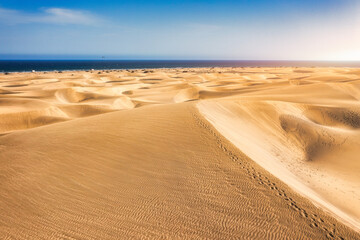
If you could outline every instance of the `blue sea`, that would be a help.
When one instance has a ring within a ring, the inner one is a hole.
[[[360,61],[345,62],[325,61],[250,61],[240,60],[238,61],[230,60],[155,60],[0,60],[0,72],[23,72],[35,70],[36,71],[50,71],[81,70],[88,70],[93,69],[97,70],[110,69],[135,69],[158,68],[181,68],[204,67],[345,67],[360,68]]]

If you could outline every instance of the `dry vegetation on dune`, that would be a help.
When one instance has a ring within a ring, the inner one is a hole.
[[[360,167],[358,143],[360,139],[360,73],[358,69],[334,68],[195,68],[189,69],[127,70],[0,74],[0,224],[0,239],[117,239],[121,238],[176,239],[198,238],[221,239],[360,239]]]

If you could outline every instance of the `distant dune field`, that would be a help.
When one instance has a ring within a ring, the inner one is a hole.
[[[360,239],[360,70],[351,68],[192,68],[188,69],[167,69],[49,72],[0,74],[0,239]]]

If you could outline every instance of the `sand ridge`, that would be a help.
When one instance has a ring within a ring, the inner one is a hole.
[[[0,207],[3,214],[0,218],[0,235],[6,238],[47,239],[73,238],[78,239],[158,238],[179,239],[189,238],[298,239],[359,239],[357,228],[359,213],[359,162],[356,158],[360,112],[358,108],[360,71],[356,69],[336,68],[196,68],[190,69],[167,69],[49,72],[0,74],[0,173],[2,184],[0,188]],[[269,174],[257,159],[269,160],[266,164],[283,167],[312,191],[339,211],[325,212],[306,199],[307,195],[292,186],[285,175]],[[351,220],[339,216],[344,212]]]

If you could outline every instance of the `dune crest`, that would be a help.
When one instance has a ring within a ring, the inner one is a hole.
[[[360,165],[358,144],[360,140],[360,71],[356,69],[336,68],[193,68],[189,69],[163,69],[16,73],[0,75],[0,239],[140,239],[352,239],[359,239],[360,207]]]

